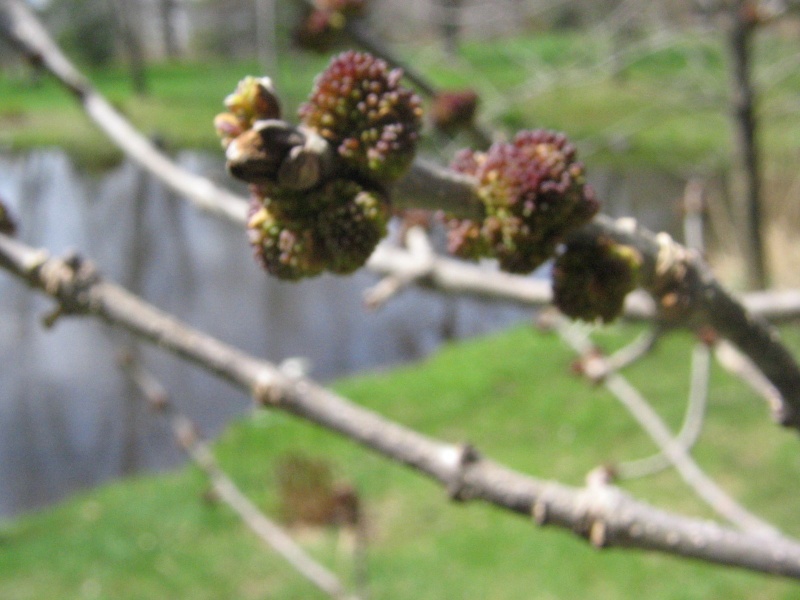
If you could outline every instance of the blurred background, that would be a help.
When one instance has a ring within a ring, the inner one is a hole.
[[[224,172],[224,159],[211,123],[226,96],[247,73],[272,76],[289,120],[310,90],[314,77],[337,51],[378,43],[400,64],[406,65],[432,116],[444,93],[466,93],[475,100],[475,115],[456,125],[427,119],[422,155],[446,165],[459,148],[510,138],[518,128],[554,128],[571,136],[608,214],[634,216],[650,229],[665,230],[682,240],[683,194],[690,181],[701,186],[710,262],[723,281],[738,290],[756,287],[786,288],[799,285],[797,229],[800,219],[800,15],[795,2],[730,2],[710,0],[372,0],[362,16],[321,21],[303,0],[41,0],[30,2],[67,54],[130,120],[187,168],[245,194]],[[268,279],[252,261],[245,235],[235,227],[194,211],[121,154],[91,125],[74,102],[57,84],[0,40],[0,196],[18,219],[22,241],[60,253],[74,248],[94,259],[104,274],[188,322],[254,354],[276,362],[300,356],[309,360],[310,375],[323,381],[424,357],[444,343],[531,322],[533,314],[519,307],[410,289],[375,313],[364,309],[361,295],[378,277],[363,270],[350,277],[325,276],[295,285]],[[95,322],[69,318],[47,332],[39,321],[50,304],[8,277],[0,277],[0,517],[10,518],[115,476],[174,466],[181,460],[167,426],[152,418],[116,365],[120,353],[133,353],[171,389],[181,390],[174,400],[208,435],[215,436],[230,419],[250,412],[250,399],[199,371]],[[747,163],[742,114],[748,110],[756,162]],[[755,204],[762,220],[755,240],[746,215]],[[736,26],[746,24],[744,72]],[[743,107],[742,91],[752,92],[753,103]]]

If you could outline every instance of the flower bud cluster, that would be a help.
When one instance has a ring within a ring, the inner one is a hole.
[[[330,51],[338,41],[345,22],[338,14],[316,9],[309,9],[294,29],[292,36],[294,43],[301,49],[312,52],[323,53]]]
[[[235,91],[226,97],[224,101],[227,111],[217,115],[214,120],[215,129],[222,142],[224,148],[227,148],[230,142],[252,127],[257,120],[279,119],[281,115],[280,105],[274,90],[272,82],[268,77],[257,78],[249,76],[240,81]]]
[[[257,259],[266,271],[282,279],[294,280],[317,275],[326,270],[338,274],[352,273],[364,264],[378,243],[385,235],[390,213],[389,206],[379,193],[367,190],[353,180],[334,179],[308,192],[294,192],[261,186],[254,186],[248,222],[248,234]]]
[[[327,52],[334,46],[339,39],[348,19],[360,17],[366,13],[368,3],[367,0],[316,0],[313,7],[307,9],[293,33],[293,39],[298,46],[309,51],[320,52]]]
[[[446,132],[451,132],[473,123],[478,105],[478,94],[472,90],[462,90],[460,91],[442,91],[436,95],[430,108],[430,118],[434,127]]]
[[[328,271],[338,274],[349,274],[364,264],[385,233],[391,211],[383,189],[403,172],[413,159],[421,116],[419,98],[399,86],[400,71],[389,71],[385,63],[366,54],[347,52],[335,58],[329,68],[321,74],[309,101],[300,110],[302,125],[295,128],[280,120],[278,104],[264,80],[246,78],[226,101],[227,110],[214,121],[225,146],[230,174],[250,183],[252,196],[247,228],[257,258],[266,270],[277,277],[294,280]]]
[[[604,322],[611,322],[622,313],[625,296],[636,288],[642,259],[638,251],[630,246],[619,244],[607,237],[602,236],[597,238],[571,241],[557,258],[553,270],[553,283],[554,303],[567,316],[587,321],[600,320]]]
[[[583,165],[576,161],[576,150],[564,135],[546,130],[521,131],[511,143],[495,143],[485,152],[463,151],[457,156],[452,166],[454,170],[472,176],[476,181],[479,196],[484,208],[484,218],[479,221],[448,218],[448,246],[452,253],[470,259],[489,257],[498,259],[502,269],[516,273],[528,273],[554,255],[557,246],[568,232],[588,222],[598,211],[599,205],[590,186],[586,185]]]
[[[416,94],[400,85],[402,70],[389,68],[386,62],[365,53],[347,51],[334,58],[328,68],[316,80],[314,89],[308,101],[300,107],[299,114],[304,125],[315,130],[335,147],[344,165],[359,177],[378,182],[391,182],[402,175],[413,160],[419,135],[422,114],[421,101]]]
[[[316,0],[315,4],[318,9],[323,11],[340,13],[346,17],[359,16],[363,16],[366,12],[368,4],[368,0]]]

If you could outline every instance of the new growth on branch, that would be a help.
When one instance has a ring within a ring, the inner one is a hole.
[[[800,369],[771,326],[749,312],[714,279],[698,255],[683,248],[665,234],[654,235],[630,221],[614,221],[597,213],[598,207],[567,139],[549,132],[523,132],[509,144],[498,143],[484,152],[464,153],[451,170],[437,169],[413,157],[422,112],[414,94],[400,86],[400,73],[368,55],[345,52],[320,77],[297,126],[283,122],[277,97],[269,79],[247,78],[226,101],[227,111],[215,121],[226,149],[230,172],[251,183],[250,235],[257,254],[271,273],[290,279],[328,271],[346,274],[361,265],[384,233],[390,206],[444,207],[459,227],[473,237],[468,257],[492,256],[509,270],[523,272],[556,254],[555,285],[562,309],[581,318],[609,320],[616,314],[613,304],[636,284],[654,296],[662,324],[709,329],[731,341],[758,366],[776,389],[774,411],[781,424],[800,428]],[[196,364],[251,394],[256,402],[291,413],[340,434],[440,482],[454,500],[482,500],[547,524],[570,529],[599,547],[614,546],[653,550],[800,579],[800,544],[784,537],[766,537],[762,532],[737,530],[659,510],[637,501],[603,479],[594,478],[582,489],[519,474],[486,458],[469,445],[454,445],[419,434],[330,392],[309,379],[289,377],[278,368],[189,327],[101,277],[88,261],[75,258],[57,259],[8,237],[13,225],[0,232],[0,267],[57,300],[58,315],[90,314]],[[21,51],[57,76],[93,118],[129,154],[198,205],[239,223],[245,220],[241,199],[227,195],[203,178],[189,178],[149,144],[78,73],[19,0],[0,0],[0,27]],[[519,265],[511,258],[516,248],[526,257]],[[437,259],[422,252],[432,273]],[[617,274],[612,286],[597,273]],[[468,289],[463,277],[449,289]],[[444,287],[443,278],[429,277],[430,284]],[[9,222],[0,203],[0,227]],[[482,272],[478,276],[483,284],[494,277]]]
[[[422,117],[420,97],[401,85],[402,71],[369,54],[348,51],[334,57],[327,69],[318,76],[309,100],[299,108],[300,125],[294,126],[282,120],[279,100],[269,78],[246,77],[225,100],[226,111],[215,117],[215,126],[225,148],[229,173],[251,185],[251,201],[247,228],[257,259],[271,275],[290,280],[317,275],[324,271],[345,275],[363,266],[387,231],[393,184],[408,171],[414,159]],[[555,301],[569,317],[610,320],[622,313],[624,298],[636,286],[636,273],[641,260],[634,248],[622,247],[609,237],[561,246],[569,233],[593,219],[600,206],[576,156],[576,149],[563,134],[542,130],[519,132],[511,143],[495,143],[485,152],[464,150],[454,159],[452,170],[467,177],[474,187],[478,205],[477,217],[442,216],[448,227],[449,251],[468,259],[496,258],[504,271],[527,274],[557,255]]]

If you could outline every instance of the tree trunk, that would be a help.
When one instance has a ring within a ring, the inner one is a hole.
[[[124,51],[129,64],[130,73],[133,89],[136,94],[142,96],[147,95],[148,89],[145,67],[144,51],[138,34],[139,18],[138,7],[133,0],[117,0],[115,4]]]
[[[750,2],[746,0],[737,0],[732,9],[733,22],[729,37],[729,49],[732,77],[732,114],[735,133],[735,168],[734,207],[738,227],[742,234],[742,248],[746,269],[748,287],[762,289],[767,286],[767,275],[761,225],[762,221],[759,159],[757,144],[757,125],[755,113],[755,95],[751,78],[751,56],[750,43],[754,25],[749,14]]]
[[[176,35],[174,22],[177,5],[176,0],[160,0],[159,5],[161,16],[164,50],[165,56],[169,59],[177,59],[181,53]]]
[[[439,23],[445,51],[449,56],[457,56],[459,49],[461,28],[460,23],[460,12],[463,4],[463,0],[438,0],[440,16]]]

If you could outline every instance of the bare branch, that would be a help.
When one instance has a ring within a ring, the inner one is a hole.
[[[775,420],[787,427],[800,428],[800,367],[786,347],[781,343],[779,333],[763,319],[751,313],[716,280],[708,267],[697,254],[682,247],[665,234],[656,235],[626,220],[615,222],[601,214],[591,223],[577,232],[576,236],[608,236],[619,242],[635,247],[643,258],[640,283],[643,288],[656,294],[666,278],[679,281],[681,300],[685,305],[676,323],[695,329],[709,327],[731,342],[750,358],[779,391],[783,401],[773,413]]]
[[[364,302],[367,307],[374,310],[382,306],[398,292],[430,274],[435,254],[425,231],[421,226],[414,226],[405,233],[405,240],[410,256],[414,257],[415,263],[409,263],[409,268],[402,272],[395,272],[386,276],[377,284],[364,292]]]
[[[683,423],[675,439],[687,454],[696,442],[701,431],[707,403],[710,372],[710,351],[706,344],[697,344],[692,352],[692,375],[688,401]],[[703,186],[699,180],[693,179],[687,183],[683,198],[684,220],[684,236],[687,246],[702,252],[704,248],[703,221]],[[671,466],[670,460],[662,451],[652,456],[616,465],[617,476],[621,478],[634,478],[654,474]],[[608,359],[609,364],[619,352]]]
[[[607,368],[612,371],[619,371],[631,365],[646,356],[651,352],[665,332],[658,322],[654,327],[644,332],[628,345],[618,350],[606,358],[605,361]]]
[[[732,24],[729,32],[728,51],[731,73],[732,118],[735,137],[736,157],[735,175],[740,179],[740,187],[734,197],[738,229],[742,232],[741,239],[749,286],[758,289],[766,288],[769,277],[762,231],[763,213],[762,171],[760,166],[759,125],[756,115],[756,93],[752,80],[752,53],[751,48],[756,16],[750,13],[756,9],[749,0],[734,0],[730,7]]]
[[[715,356],[720,365],[733,374],[739,377],[749,385],[751,389],[765,399],[770,407],[774,409],[781,404],[780,394],[773,384],[760,372],[753,362],[731,344],[725,341],[721,341],[716,345]]]
[[[0,29],[13,44],[30,60],[36,64],[40,64],[58,79],[79,101],[87,114],[106,135],[129,156],[175,191],[188,199],[202,209],[220,213],[232,220],[243,221],[246,216],[246,205],[237,197],[203,177],[192,174],[177,165],[159,150],[124,118],[110,104],[71,63],[56,45],[30,10],[20,0],[1,0],[0,5]]]
[[[491,272],[487,269],[458,260],[437,256],[432,259],[427,276],[417,280],[418,284],[430,286],[447,293],[462,293],[487,298],[501,299],[529,306],[541,306],[551,303],[552,293],[549,282],[530,278],[525,278],[501,272]],[[372,271],[388,275],[417,271],[418,260],[408,251],[385,244],[378,246],[367,264]]]
[[[398,209],[417,208],[450,212],[466,217],[480,216],[483,211],[483,206],[479,199],[473,182],[469,177],[421,159],[416,159],[408,172],[392,187],[392,202]]]
[[[771,525],[750,513],[736,502],[705,474],[686,451],[686,448],[675,439],[663,421],[636,389],[620,374],[602,366],[598,369],[606,375],[601,382],[624,406],[658,447],[663,455],[668,458],[683,480],[696,492],[698,496],[720,515],[743,530],[770,537],[781,537],[781,533]],[[582,356],[591,356],[591,362],[602,364],[603,360],[587,336],[562,318],[555,323],[557,330],[566,343]]]
[[[197,428],[189,418],[175,409],[165,389],[157,379],[136,360],[124,355],[119,362],[121,367],[153,410],[163,416],[170,424],[176,441],[198,467],[202,469],[209,478],[215,492],[267,546],[273,549],[304,577],[330,597],[340,599],[346,598],[343,586],[335,575],[315,560],[293,541],[286,531],[270,519],[252,503],[218,464],[208,444],[200,438]]]
[[[729,340],[750,358],[778,390],[781,398],[773,416],[782,425],[800,429],[800,367],[781,342],[777,332],[765,322],[747,310],[748,303],[740,303],[719,284],[699,257],[685,250],[664,234],[655,235],[628,220],[617,222],[601,215],[573,236],[607,236],[636,248],[643,257],[643,287],[652,292],[666,277],[679,270],[688,305],[681,324],[692,327],[707,325]],[[245,222],[246,202],[215,186],[207,179],[186,173],[162,154],[153,151],[152,146],[100,96],[66,59],[30,11],[18,0],[0,0],[0,28],[31,59],[41,63],[78,97],[86,110],[117,144],[155,174],[199,206],[239,223]],[[476,191],[468,179],[417,161],[409,174],[393,188],[393,200],[398,206],[438,207],[474,213],[478,206]],[[440,263],[437,259],[424,283],[448,290],[494,296],[508,295],[524,302],[544,302],[543,283],[506,275],[489,277],[483,272],[454,261]],[[800,293],[794,292],[779,298],[777,306],[759,296],[755,306],[774,316],[787,316],[787,304],[794,303],[800,313]],[[370,267],[388,274],[387,263],[392,269],[408,259],[407,255],[384,248],[373,256]],[[630,300],[626,314],[652,318],[655,314],[642,302],[634,309]]]
[[[681,428],[675,438],[677,444],[687,452],[694,446],[702,430],[708,396],[708,387],[710,372],[710,352],[707,346],[703,344],[697,344],[693,350],[691,384],[686,410]],[[622,479],[638,478],[656,473],[670,467],[671,463],[662,451],[649,457],[616,465],[615,469],[618,477]]]
[[[600,547],[612,546],[646,549],[800,579],[800,543],[781,537],[770,537],[737,531],[710,522],[666,512],[635,500],[612,486],[594,486],[578,489],[526,476],[483,458],[469,446],[456,446],[434,440],[351,403],[310,380],[288,378],[274,365],[257,359],[184,324],[115,285],[102,280],[85,261],[64,262],[0,234],[0,266],[57,300],[65,313],[91,315],[122,328],[173,353],[230,382],[255,397],[257,401],[288,412],[347,437],[388,458],[408,466],[442,483],[454,499],[485,501],[526,516],[534,515],[536,522],[570,529]]]

